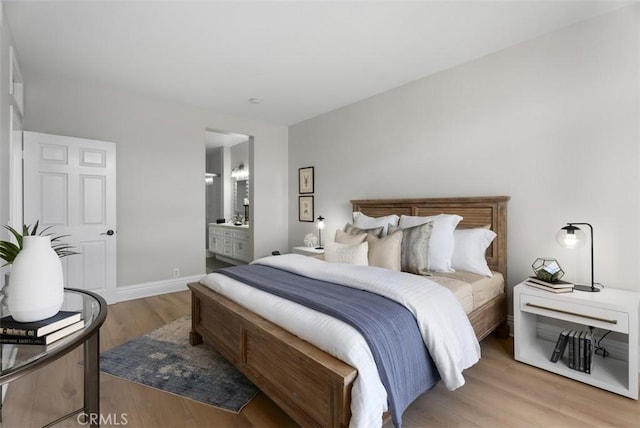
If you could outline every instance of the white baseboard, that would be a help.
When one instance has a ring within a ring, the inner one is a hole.
[[[116,298],[116,302],[120,302],[174,292],[182,291],[187,289],[187,284],[191,282],[198,282],[205,274],[203,274],[157,281],[122,287],[117,287],[115,292]]]

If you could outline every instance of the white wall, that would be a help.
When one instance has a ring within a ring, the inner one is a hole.
[[[570,280],[589,281],[589,247],[576,251],[561,249],[555,242],[555,233],[568,221],[593,223],[595,231],[595,279],[613,287],[640,290],[639,255],[639,116],[639,5],[634,5],[473,61],[290,127],[289,134],[289,247],[301,244],[305,234],[314,230],[312,224],[297,222],[297,168],[311,165],[315,167],[315,215],[326,216],[328,236],[350,219],[350,199],[408,197],[510,195],[508,232],[509,286],[531,274],[530,264],[539,256],[557,257]]]
[[[254,190],[254,255],[266,255],[276,248],[284,248],[288,240],[287,196],[287,128],[229,116],[132,93],[115,90],[109,87],[59,79],[50,76],[27,75],[27,102],[29,109],[24,125],[26,130],[117,142],[118,287],[171,279],[173,267],[180,267],[182,277],[205,273],[205,234],[202,229],[205,222],[205,152],[204,137],[206,128],[230,130],[255,137],[252,185]]]
[[[10,148],[11,139],[10,120],[10,106],[12,102],[9,92],[10,47],[13,42],[13,37],[6,21],[1,23],[0,36],[0,225],[5,225],[9,224],[10,216],[10,208],[9,204],[10,196],[9,192]],[[8,239],[8,234],[3,227],[0,231],[0,240],[4,240]],[[4,282],[4,277],[0,275],[0,287]],[[0,273],[7,269],[0,269]],[[0,261],[0,266],[5,263]]]

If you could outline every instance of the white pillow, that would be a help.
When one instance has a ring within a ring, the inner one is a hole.
[[[328,262],[337,263],[361,265],[368,265],[368,243],[366,242],[354,245],[344,244],[330,241],[325,244],[324,260]]]
[[[431,234],[428,251],[429,261],[429,270],[437,272],[454,272],[451,261],[455,245],[453,232],[458,224],[463,218],[459,215],[445,214],[438,214],[440,215],[423,217],[417,216],[411,216],[401,215],[399,225],[402,228],[414,227],[428,222],[433,220],[433,228]]]
[[[381,236],[386,236],[387,234],[389,224],[396,226],[398,225],[399,217],[396,215],[391,215],[380,217],[370,217],[366,215],[361,212],[357,211],[352,213],[353,219],[353,225],[358,228],[363,229],[372,229],[380,227],[383,227],[383,231]]]
[[[492,273],[487,264],[485,256],[487,249],[497,235],[491,230],[484,228],[478,228],[476,229],[463,229],[454,231],[455,249],[452,258],[452,267],[457,270],[470,272],[485,276],[492,277]]]

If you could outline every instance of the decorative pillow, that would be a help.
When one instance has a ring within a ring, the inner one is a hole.
[[[350,245],[354,245],[359,244],[363,242],[367,239],[368,233],[364,232],[356,234],[349,234],[343,231],[338,229],[336,231],[334,240],[335,242]]]
[[[344,232],[350,235],[357,235],[363,233],[367,233],[372,234],[377,237],[378,237],[382,236],[383,228],[384,227],[380,227],[368,229],[364,229],[356,227],[353,225],[349,223],[347,223],[344,228]]]
[[[412,227],[433,221],[433,226],[429,246],[429,270],[439,272],[453,272],[451,261],[455,245],[453,232],[458,224],[462,219],[462,216],[447,214],[438,214],[440,215],[423,217],[401,215],[399,225],[402,228]]]
[[[369,265],[399,271],[401,270],[401,252],[403,236],[402,231],[398,230],[387,235],[387,236],[380,238],[370,234],[367,235],[367,242],[369,245],[368,255]]]
[[[348,245],[330,241],[325,244],[325,249],[324,258],[327,262],[348,264],[363,265],[368,265],[368,243],[364,242],[356,245]]]
[[[432,234],[433,224],[433,220],[424,224],[417,226],[404,228],[389,226],[389,235],[396,234],[396,231],[401,231],[403,235],[401,249],[401,271],[422,275],[430,275],[428,254],[430,239]]]
[[[361,212],[357,211],[358,212],[353,212],[353,224],[357,227],[363,229],[370,229],[379,227],[383,228],[382,236],[385,236],[387,233],[387,228],[389,223],[397,227],[399,219],[398,215],[391,215],[380,217],[371,217],[367,216]]]
[[[454,231],[455,248],[452,258],[452,267],[457,270],[470,272],[485,276],[492,277],[492,273],[487,264],[485,256],[487,249],[497,235],[491,230],[484,228],[475,228],[473,229],[462,229]]]

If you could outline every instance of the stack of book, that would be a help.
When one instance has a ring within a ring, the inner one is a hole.
[[[540,279],[536,277],[529,277],[525,282],[526,285],[551,292],[555,293],[559,293],[572,292],[574,285],[573,283],[561,280],[557,280],[553,282],[548,282]]]
[[[0,343],[11,344],[21,344],[48,345],[83,328],[84,324],[81,312],[64,311],[60,311],[52,317],[40,321],[30,322],[17,322],[10,316],[0,318]]]
[[[569,368],[589,374],[591,373],[591,368],[593,349],[593,338],[590,331],[580,331],[568,328],[561,332],[559,336],[552,354],[550,358],[551,362],[555,363],[563,358],[565,351],[567,351],[567,358],[565,360]]]

